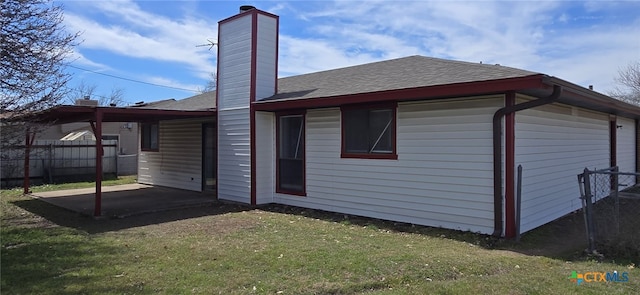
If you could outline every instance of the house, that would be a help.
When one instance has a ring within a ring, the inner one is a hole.
[[[512,237],[516,234],[515,219],[516,166],[523,166],[520,232],[526,232],[582,207],[575,176],[586,167],[601,168],[619,165],[621,171],[638,171],[638,142],[640,108],[552,76],[509,67],[414,56],[278,79],[278,16],[244,5],[240,13],[219,22],[216,118],[159,121],[154,129],[142,127],[143,140],[139,166],[139,182],[203,191],[208,177],[218,199],[254,205],[277,203],[411,223]],[[144,136],[156,139],[154,144],[145,146]],[[216,172],[205,172],[212,164]]]
[[[215,122],[215,113],[211,99],[203,109],[187,102],[197,102],[197,98],[193,98],[186,101],[179,109],[172,106],[175,100],[169,100],[147,104],[141,103],[135,106],[119,107],[107,107],[83,104],[77,105],[60,105],[38,112],[2,120],[8,122],[23,122],[28,121],[30,125],[56,125],[81,122],[88,123],[95,138],[103,138],[104,125],[114,122],[138,122],[138,131],[140,135],[134,156],[138,157],[138,151],[158,151],[158,139],[160,120],[166,126],[166,122],[175,121],[192,121]],[[108,156],[105,151],[105,147],[111,147],[111,142],[97,140],[95,144],[94,152],[96,185],[94,215],[101,216],[102,177],[104,164],[104,158]],[[17,132],[24,132],[25,138],[24,142],[25,155],[29,155],[34,147],[35,133],[27,128]],[[29,170],[31,157],[25,156],[23,164],[24,169],[23,182],[23,190],[25,194],[29,192],[31,174]],[[166,161],[159,157],[159,162],[164,164],[172,162],[176,154],[166,153],[170,149],[165,146],[162,150],[167,154]],[[155,178],[163,181],[168,186],[176,185],[161,176],[165,175],[165,171],[157,171],[160,176]],[[191,152],[183,147],[188,144],[177,139],[179,147],[174,149],[179,152]],[[160,134],[164,137],[171,134],[163,130]],[[197,133],[201,132],[201,126],[197,125]],[[165,140],[164,145],[168,144],[172,140]],[[183,134],[174,134],[170,135],[179,137]],[[198,150],[198,156],[202,154],[202,150]],[[162,155],[159,151],[154,155]],[[158,158],[151,157],[155,162]],[[187,134],[192,130],[186,130]],[[146,162],[142,158],[140,162]],[[120,167],[120,161],[116,164]]]
[[[92,179],[95,166],[94,162],[96,139],[92,125],[88,122],[70,121],[65,118],[70,117],[74,114],[64,114],[63,116],[47,121],[42,125],[35,128],[30,149],[30,157],[28,172],[30,178],[39,179],[45,182],[66,181],[70,179]],[[132,175],[137,173],[138,135],[138,127],[136,121],[121,121],[117,122],[105,122],[102,126],[102,139],[106,145],[105,154],[106,165],[103,166],[103,173],[113,173],[119,175]],[[2,161],[0,161],[0,173],[3,186],[15,185],[24,178],[25,170],[23,149],[25,144],[20,145],[18,141],[5,142],[6,146],[2,150]],[[3,136],[23,138],[25,131],[20,124],[9,124],[14,131],[7,132],[3,129]],[[93,108],[98,107],[98,101],[87,98],[83,99],[78,99],[73,107],[82,108]],[[25,121],[37,123],[37,117],[28,117]]]
[[[75,145],[94,144],[96,139],[91,125],[87,122],[72,122],[63,124],[51,124],[36,135],[36,146],[43,144],[56,145],[55,152],[49,153],[47,158],[55,157],[57,159],[49,161],[49,166],[65,166],[56,168],[48,166],[46,170],[58,170],[56,174],[62,173],[61,179],[65,179],[64,175],[84,175],[96,166],[88,160],[94,157],[90,151],[95,149],[89,146],[82,148],[76,148]],[[108,165],[102,167],[104,172],[113,172],[118,175],[133,175],[137,173],[138,135],[138,122],[105,122],[102,126],[102,140],[108,140],[115,143],[105,151],[108,155]],[[98,107],[98,101],[87,98],[76,100],[75,106]],[[33,167],[36,169],[30,169],[31,173],[40,171],[41,174],[51,176],[52,171],[46,172],[44,167]],[[37,165],[38,153],[31,153],[35,161],[30,161]]]
[[[140,131],[141,135],[138,168],[138,182],[146,184],[166,186],[188,190],[210,192],[214,192],[216,183],[216,152],[215,143],[216,135],[215,116],[201,116],[191,118],[167,120],[153,120],[140,123]],[[137,106],[138,108],[177,111],[211,111],[215,105],[215,92],[206,92],[180,101],[170,100]]]
[[[117,140],[118,144],[118,154],[123,155],[136,154],[138,149],[138,127],[136,122],[107,122],[103,128],[104,132],[102,136],[102,140]],[[85,123],[68,123],[66,124],[52,125],[37,135],[37,140],[72,140],[95,141],[95,137],[89,124]]]
[[[108,122],[103,125],[102,140],[118,140],[117,154],[123,155],[136,154],[138,149],[138,127],[136,122]],[[95,141],[95,137],[89,124],[85,122],[71,122],[73,123],[59,124],[49,126],[38,134],[36,139],[41,140],[82,140]],[[98,101],[85,98],[76,101],[76,105],[93,106],[98,106]]]

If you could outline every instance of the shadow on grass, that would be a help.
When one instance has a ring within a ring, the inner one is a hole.
[[[80,293],[89,294],[118,293],[122,294],[139,292],[136,286],[118,285],[100,286],[99,282],[111,279],[117,273],[97,273],[92,271],[94,266],[107,263],[121,251],[113,246],[97,242],[84,236],[77,236],[72,229],[56,228],[21,227],[2,230],[2,248],[1,257],[2,271],[1,286],[2,294],[47,294]]]
[[[436,238],[445,238],[468,243],[488,249],[512,251],[528,255],[543,256],[556,259],[567,260],[579,260],[588,259],[584,251],[587,247],[587,242],[582,214],[577,211],[555,221],[523,234],[520,241],[498,238],[490,235],[425,226],[406,223],[389,221],[352,215],[283,205],[266,205],[259,208],[267,211],[286,214],[299,215],[337,223],[350,224],[394,232],[410,233],[424,235]]]
[[[523,234],[520,242],[499,238],[493,236],[469,232],[452,230],[370,218],[285,205],[271,204],[258,207],[269,212],[297,215],[339,223],[348,224],[396,232],[413,233],[432,237],[449,239],[468,243],[488,249],[511,251],[528,255],[543,256],[555,259],[571,261],[594,259],[604,261],[611,261],[615,259],[615,263],[623,264],[636,261],[617,257],[596,257],[586,255],[587,241],[585,233],[583,216],[581,212],[575,212],[555,221]],[[237,204],[217,203],[204,206],[170,210],[129,216],[125,218],[111,219],[97,219],[61,208],[36,199],[28,199],[11,202],[19,207],[38,215],[56,224],[81,230],[90,234],[107,232],[200,217],[252,210],[249,206]]]
[[[250,210],[251,208],[237,204],[215,203],[204,206],[173,209],[128,216],[124,218],[102,218],[98,219],[65,209],[37,199],[16,200],[11,203],[23,209],[40,216],[56,224],[84,231],[90,234],[115,231],[149,225],[158,224],[181,220]]]

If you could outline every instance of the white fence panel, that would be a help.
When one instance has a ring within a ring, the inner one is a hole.
[[[42,182],[65,181],[65,177],[78,176],[90,177],[90,175],[95,175],[96,153],[95,141],[71,141],[49,140],[36,140],[31,147],[29,166],[29,176],[34,180],[41,180]],[[0,164],[0,174],[2,187],[17,185],[21,183],[24,176],[24,158],[25,146],[18,146],[12,149],[6,149],[2,151],[2,160]],[[118,174],[117,140],[103,140],[103,174]]]

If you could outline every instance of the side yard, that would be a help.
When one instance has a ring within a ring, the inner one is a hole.
[[[499,241],[487,236],[376,220],[283,206],[270,206],[256,209],[229,204],[148,214],[121,219],[93,220],[21,195],[20,190],[2,190],[1,195],[1,294],[59,294],[63,293],[138,294],[166,293],[171,294],[342,294],[365,293],[388,294],[552,294],[630,294],[640,289],[640,271],[636,267],[638,260],[615,261],[582,255],[582,250],[586,247],[581,215],[576,214],[522,236],[522,243]],[[585,282],[579,285],[569,279],[573,271],[579,274],[594,272],[627,274],[629,282]]]

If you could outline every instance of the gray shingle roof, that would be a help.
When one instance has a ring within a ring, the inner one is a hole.
[[[460,83],[523,77],[540,74],[538,73],[504,66],[456,61],[420,56],[407,57],[330,70],[278,79],[278,93],[261,101],[272,101],[328,97],[422,87]],[[143,108],[177,110],[205,110],[214,109],[216,92],[212,91],[180,100],[170,99],[137,106]]]
[[[262,101],[317,98],[322,97],[329,97],[361,93],[365,93],[430,86],[521,77],[539,74],[539,73],[503,66],[456,61],[420,56],[411,56],[402,58],[307,74],[278,79],[278,94],[265,99]]]
[[[189,111],[202,110],[211,110],[215,109],[215,103],[216,91],[210,91],[180,100],[170,99],[150,103],[142,105],[135,107],[150,109],[177,110]]]

